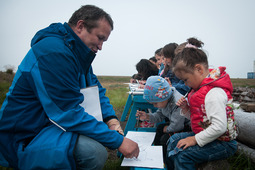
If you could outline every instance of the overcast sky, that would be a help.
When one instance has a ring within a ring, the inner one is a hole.
[[[110,14],[114,21],[114,28],[107,42],[104,43],[103,50],[98,52],[93,64],[94,74],[101,75],[132,76],[136,72],[135,65],[140,59],[144,58],[148,59],[153,56],[155,51],[159,48],[169,43],[174,42],[179,44],[194,36],[205,43],[203,49],[208,53],[209,64],[211,67],[226,66],[228,72],[232,78],[247,78],[247,72],[253,72],[253,63],[255,59],[255,0],[0,0],[0,20],[1,24],[0,39],[0,70],[5,70],[6,66],[10,65],[15,67],[16,69],[30,48],[30,43],[32,38],[38,30],[46,27],[52,23],[57,22],[63,23],[68,21],[74,11],[78,9],[81,5],[92,4],[97,6],[103,9]]]

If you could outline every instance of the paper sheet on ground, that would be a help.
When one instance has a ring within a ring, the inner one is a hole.
[[[155,132],[142,132],[128,131],[126,137],[138,143],[139,148],[140,152],[138,158],[124,158],[122,162],[121,166],[133,166],[138,167],[155,168],[164,169],[163,159],[162,146],[151,146],[155,136]]]

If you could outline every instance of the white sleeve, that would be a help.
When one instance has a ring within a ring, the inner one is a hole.
[[[213,141],[219,137],[226,132],[227,128],[227,124],[226,105],[228,100],[227,95],[223,89],[216,87],[212,89],[206,94],[205,101],[205,106],[206,114],[208,119],[211,123],[209,127],[195,135],[196,140],[199,146],[203,146]]]

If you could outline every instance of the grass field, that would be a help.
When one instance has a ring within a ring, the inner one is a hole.
[[[98,76],[99,81],[100,81],[103,86],[103,87],[107,89],[106,94],[110,99],[110,101],[114,108],[116,112],[117,117],[120,119],[128,96],[128,85],[123,83],[128,83],[130,78],[131,77],[125,76]],[[229,161],[232,167],[232,169],[238,169],[242,170],[244,169],[251,170],[255,170],[254,166],[249,159],[244,156],[239,154],[234,156],[229,159]],[[106,164],[104,170],[126,170],[130,168],[120,166],[122,159],[118,157],[117,156],[117,151],[108,150],[109,154],[109,156]],[[13,75],[5,74],[7,73],[0,72],[0,107],[11,84],[12,78],[13,80]],[[231,79],[232,83],[234,87],[250,87],[255,88],[255,79]],[[0,167],[0,170],[9,170],[12,168],[8,168]],[[121,125],[124,130],[125,124],[126,123],[122,123]]]

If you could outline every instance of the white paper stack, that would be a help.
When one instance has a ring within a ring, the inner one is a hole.
[[[138,143],[139,148],[140,152],[138,158],[124,158],[121,165],[122,166],[142,167],[147,168],[153,168],[164,169],[163,156],[162,146],[151,146],[152,143],[154,139],[156,133],[154,132],[150,132],[132,131],[128,131],[126,137]]]

